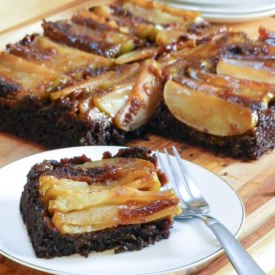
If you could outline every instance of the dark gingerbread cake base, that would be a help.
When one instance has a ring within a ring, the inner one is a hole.
[[[81,145],[97,145],[95,144],[106,145],[111,144],[120,145],[125,143],[125,133],[115,127],[103,113],[99,112],[94,119],[86,120],[80,118],[75,114],[74,107],[74,103],[68,99],[49,104],[38,99],[29,97],[24,99],[19,102],[13,102],[11,107],[4,103],[0,103],[0,110],[1,116],[0,131],[8,132],[19,137],[25,138],[43,145],[49,148],[58,148]]]

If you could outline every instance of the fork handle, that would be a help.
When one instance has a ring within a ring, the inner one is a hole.
[[[228,257],[231,263],[237,272],[241,275],[261,275],[266,274],[257,264],[253,259],[240,244],[227,228],[214,218],[207,215],[198,215],[212,231],[215,235],[218,241],[219,241]]]

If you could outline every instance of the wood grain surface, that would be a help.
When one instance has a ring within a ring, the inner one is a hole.
[[[233,159],[219,157],[200,148],[181,143],[155,136],[144,137],[144,140],[132,141],[127,145],[140,145],[155,149],[169,148],[173,145],[177,146],[183,158],[202,166],[215,173],[228,182],[239,195],[244,203],[246,214],[246,218],[244,226],[238,238],[242,244],[266,272],[271,275],[275,275],[275,155],[275,151],[264,155],[260,160],[248,162],[244,162]],[[0,1],[0,32],[0,47],[3,47],[7,43],[29,32],[39,24],[41,19],[49,16],[55,18],[56,14],[60,14],[67,15],[77,7],[101,1],[80,1],[58,0],[54,1],[38,0],[21,1],[19,0],[6,1]],[[47,150],[47,149],[41,146],[19,138],[0,132],[0,167],[12,162],[23,157]],[[223,254],[195,273],[200,275],[217,274],[221,275],[228,274],[236,274],[224,254]],[[3,256],[0,256],[0,275],[15,274],[13,275],[25,274],[40,275],[45,273],[26,267],[11,260]],[[232,29],[247,31],[251,37],[256,35],[259,26],[264,26],[275,31],[275,18],[268,17],[260,20],[243,23],[231,24]],[[7,15],[13,11],[17,16],[10,17]],[[20,10],[18,5],[24,4],[29,3]],[[174,274],[184,274],[184,272],[171,273]]]

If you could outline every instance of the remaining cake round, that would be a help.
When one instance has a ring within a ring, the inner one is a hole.
[[[222,26],[212,25],[201,18],[197,12],[179,10],[158,2],[139,0],[115,0],[111,3],[92,7],[78,11],[70,19],[42,23],[43,34],[28,35],[17,43],[7,45],[6,51],[0,52],[0,130],[12,133],[52,148],[82,145],[121,145],[134,138],[138,138],[142,135],[154,133],[170,138],[203,146],[219,154],[242,159],[257,159],[264,153],[275,147],[275,136],[274,39],[274,34],[261,27],[258,39],[252,40],[245,33],[233,32]]]

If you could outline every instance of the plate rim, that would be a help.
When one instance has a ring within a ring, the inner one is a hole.
[[[209,7],[203,6],[194,6],[196,5],[181,3],[176,1],[170,3],[171,6],[175,5],[177,7],[182,9],[200,12],[201,14],[208,13],[219,15],[220,14],[226,14],[234,16],[244,15],[245,14],[246,15],[263,12],[271,11],[275,11],[275,2],[271,2],[265,5],[254,6],[249,8],[250,9],[246,9],[245,10],[246,6],[240,5],[232,5],[231,7],[225,6],[213,6]],[[239,8],[242,8],[239,10],[235,10]]]
[[[275,15],[275,4],[269,5],[269,7],[265,8],[261,8],[261,9],[257,11],[241,12],[236,13],[232,12],[233,13],[225,11],[221,12],[210,11],[205,8],[201,11],[199,6],[197,7],[189,5],[183,5],[179,3],[174,2],[172,2],[168,4],[170,5],[180,9],[200,12],[202,18],[203,18],[210,22],[217,23],[227,23],[242,22],[246,22],[259,19],[261,18]]]
[[[119,150],[117,149],[132,147],[130,146],[124,146],[102,145],[91,145],[89,146],[83,146],[67,147],[49,150],[47,150],[29,155],[30,156],[23,157],[0,167],[0,174],[2,169],[6,168],[26,159],[37,158],[46,154],[58,153],[58,152],[75,150],[82,149],[80,150],[96,147],[94,148],[99,148],[103,152],[108,150],[109,147],[112,150]],[[189,269],[193,267],[197,267],[205,263],[205,264],[212,259],[213,260],[222,253],[223,249],[222,247],[219,247],[210,254],[194,262],[187,264],[152,272],[138,273],[140,275],[144,275],[155,274],[153,275],[162,274],[165,272],[171,272],[184,271]],[[241,218],[239,222],[239,226],[233,234],[236,239],[238,237],[244,225],[245,220],[246,216],[244,204],[239,195],[229,183],[224,180],[221,176],[213,172],[208,169],[193,162],[183,159],[182,160],[190,165],[195,166],[199,169],[205,170],[219,179],[223,184],[227,186],[236,197],[240,205]],[[0,254],[15,262],[34,269],[52,274],[63,275],[86,275],[86,273],[74,273],[63,271],[57,270],[39,265],[35,263],[31,263],[23,259],[21,259],[3,250],[0,245]],[[158,150],[151,150],[153,154]],[[126,274],[138,274],[130,272]],[[104,275],[109,274],[104,272]],[[63,157],[59,157],[60,160]],[[43,160],[41,159],[39,162]],[[1,244],[1,238],[0,241]]]

